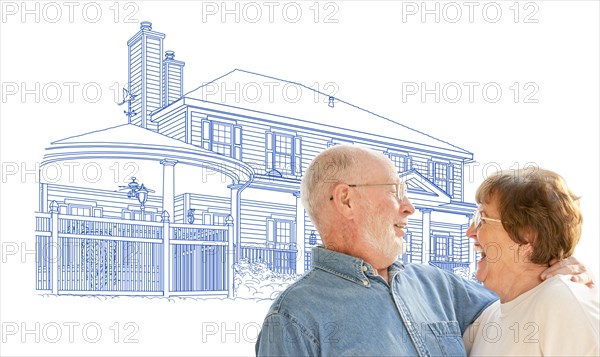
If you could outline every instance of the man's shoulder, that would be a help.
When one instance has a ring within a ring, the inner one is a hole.
[[[352,277],[313,267],[296,281],[291,284],[276,297],[269,311],[270,314],[275,313],[281,313],[286,311],[296,311],[303,310],[307,313],[316,309],[335,309],[335,305],[343,304],[345,300],[356,296],[357,290],[364,287],[355,281]]]
[[[300,277],[300,278],[291,284],[276,297],[271,306],[269,313],[278,313],[287,308],[291,308],[293,309],[306,304],[317,296],[317,293],[324,288],[319,282],[320,278],[321,272],[313,268]]]
[[[458,276],[450,272],[444,270],[440,268],[434,267],[428,264],[410,263],[404,265],[405,268],[404,271],[405,274],[412,275],[418,277],[426,277],[430,278],[433,277],[445,280],[454,280],[454,278]]]
[[[435,274],[438,273],[443,270],[440,269],[432,266],[428,264],[412,263],[406,263],[405,265],[404,263],[405,270],[410,271],[412,271],[422,273],[431,273]]]
[[[428,291],[434,291],[440,294],[449,294],[453,296],[457,294],[466,294],[476,296],[486,301],[492,302],[497,299],[494,293],[490,291],[478,283],[448,271],[425,264],[416,264],[406,264],[402,279],[403,283],[411,283],[419,287]]]
[[[319,317],[310,306],[316,303],[312,297],[315,293],[318,284],[315,280],[319,274],[312,269],[290,285],[275,298],[264,320],[259,337],[256,342],[256,355],[302,355],[317,354],[319,342],[317,329]]]
[[[276,297],[268,311],[265,321],[269,321],[284,326],[293,326],[313,339],[323,321],[334,321],[333,317],[343,304],[349,286],[341,287],[334,281],[342,279],[322,270],[313,268],[302,276],[295,282],[291,284]]]

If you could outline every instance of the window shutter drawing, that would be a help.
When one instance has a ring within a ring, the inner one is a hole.
[[[408,171],[412,169],[413,167],[413,160],[411,156],[408,156],[406,160],[406,171]]]
[[[234,127],[234,131],[233,152],[233,157],[238,160],[242,160],[242,127],[239,125],[235,125]]]
[[[431,180],[433,181],[434,179],[434,163],[432,160],[428,160],[427,163],[427,177]]]
[[[405,172],[409,169],[407,169],[407,165],[408,157],[405,155],[401,155],[399,159],[398,171],[401,172]]]
[[[275,231],[274,220],[272,219],[267,219],[266,226],[266,230],[267,230],[266,234],[267,240],[267,244],[268,246],[272,246],[275,241]]]
[[[299,135],[295,137],[294,152],[294,166],[293,164],[294,170],[294,174],[299,177],[302,175],[302,162],[301,149],[302,151],[301,144],[302,139]]]
[[[211,143],[211,122],[208,120],[202,120],[202,148],[208,150],[212,150]]]
[[[193,139],[193,133],[191,116],[190,115],[189,117],[187,112],[183,112],[183,120],[185,124],[185,142],[189,144],[191,144]]]
[[[448,180],[447,191],[448,195],[453,196],[454,186],[454,165],[451,163],[447,165],[447,182]]]
[[[273,133],[269,131],[265,133],[265,163],[266,167],[265,168],[265,172],[268,172],[273,169]]]

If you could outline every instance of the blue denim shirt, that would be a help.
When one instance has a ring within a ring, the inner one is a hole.
[[[440,269],[425,265],[411,264],[405,265],[398,261],[389,267],[390,285],[376,273],[371,265],[360,259],[325,249],[317,246],[313,251],[313,268],[279,295],[273,303],[265,319],[256,344],[256,355],[264,356],[466,356],[462,334],[484,309],[498,298],[482,286]]]

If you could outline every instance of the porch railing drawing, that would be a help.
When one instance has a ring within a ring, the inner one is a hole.
[[[257,262],[261,262],[266,263],[268,268],[274,272],[286,274],[296,274],[296,261],[298,252],[295,248],[295,244],[294,244],[287,247],[283,246],[279,248],[273,248],[262,245],[241,245],[241,254],[240,258],[246,258],[250,263]]]
[[[49,213],[36,213],[36,289],[48,291],[55,294],[109,294],[172,295],[208,292],[227,295],[231,294],[232,273],[228,271],[232,257],[228,248],[231,225],[219,226],[180,224],[165,222],[134,221],[121,219],[90,217],[61,214],[56,211]]]
[[[213,292],[227,294],[229,286],[227,284],[229,280],[228,261],[232,261],[233,252],[229,248],[228,238],[229,234],[227,226],[215,226],[179,224],[171,224],[172,263],[171,276],[171,290],[175,293]]]

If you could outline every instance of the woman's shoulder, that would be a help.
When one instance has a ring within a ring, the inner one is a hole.
[[[583,284],[572,282],[569,275],[557,275],[543,282],[536,288],[537,292],[535,295],[536,299],[543,301],[583,301],[598,302],[598,291],[594,289],[589,288]]]
[[[545,281],[539,286],[536,294],[532,296],[535,308],[540,311],[552,311],[554,316],[562,316],[562,318],[585,318],[590,319],[590,322],[597,324],[600,313],[600,304],[597,290],[589,288],[583,284],[577,283],[570,281],[570,276],[566,275],[555,276]]]

